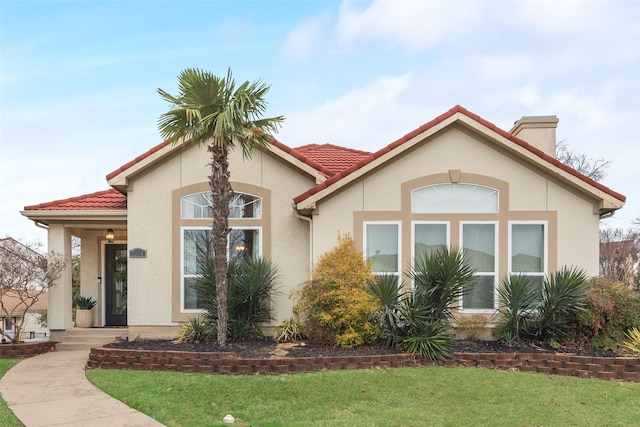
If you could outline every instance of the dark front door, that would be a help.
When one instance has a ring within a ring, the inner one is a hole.
[[[106,244],[105,249],[105,326],[127,326],[127,246],[124,244]]]

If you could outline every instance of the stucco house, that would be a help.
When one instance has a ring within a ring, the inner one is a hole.
[[[624,206],[625,197],[555,160],[557,117],[523,117],[507,132],[458,105],[446,112],[374,153],[325,144],[291,148],[277,141],[246,161],[238,151],[230,156],[231,181],[236,196],[231,208],[229,257],[241,254],[268,257],[279,267],[281,291],[273,303],[278,317],[268,328],[293,315],[288,292],[309,278],[317,258],[337,244],[338,233],[350,233],[376,272],[402,276],[414,256],[430,247],[452,246],[465,248],[472,258],[479,278],[477,288],[460,303],[461,313],[494,313],[497,306],[496,286],[501,277],[510,273],[525,273],[538,280],[564,265],[579,266],[592,275],[598,275],[599,221]],[[208,154],[205,146],[178,146],[163,142],[107,175],[110,190],[26,207],[22,214],[48,229],[48,248],[70,256],[72,234],[81,238],[81,293],[99,300],[93,324],[100,326],[127,325],[130,337],[174,337],[180,322],[199,311],[197,296],[191,286],[199,259],[197,245],[210,227],[207,172]],[[71,328],[71,269],[67,269],[49,295],[49,326],[53,334]],[[115,284],[109,267],[115,260],[126,260],[126,283]]]

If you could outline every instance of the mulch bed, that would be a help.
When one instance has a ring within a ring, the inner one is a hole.
[[[276,342],[269,338],[254,338],[245,340],[228,342],[227,347],[220,347],[214,342],[192,344],[178,343],[168,340],[147,340],[123,341],[106,345],[107,348],[142,350],[176,351],[191,352],[233,352],[240,358],[270,358],[276,349]],[[502,342],[493,341],[460,340],[455,342],[454,352],[465,353],[569,353],[581,356],[614,357],[619,355],[614,352],[570,347],[553,348],[546,342],[519,342],[508,345]],[[304,357],[359,356],[397,354],[402,353],[400,350],[381,346],[362,346],[351,349],[343,349],[339,347],[307,345],[300,343],[289,348],[286,357]]]

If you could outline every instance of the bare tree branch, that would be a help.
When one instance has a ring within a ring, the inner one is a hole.
[[[11,238],[0,239],[0,314],[5,317],[13,329],[13,336],[9,335],[5,329],[4,324],[0,325],[0,335],[9,339],[13,342],[20,342],[20,334],[24,326],[26,314],[46,293],[54,284],[55,279],[59,278],[65,266],[64,256],[51,252],[47,257],[41,253],[41,245],[35,243],[23,244]]]

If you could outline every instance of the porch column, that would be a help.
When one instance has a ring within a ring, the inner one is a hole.
[[[60,224],[50,224],[48,232],[48,252],[52,251],[64,256],[65,262],[65,267],[60,277],[50,289],[48,292],[48,326],[53,336],[56,331],[61,331],[73,328],[72,311],[72,294],[71,233]]]

